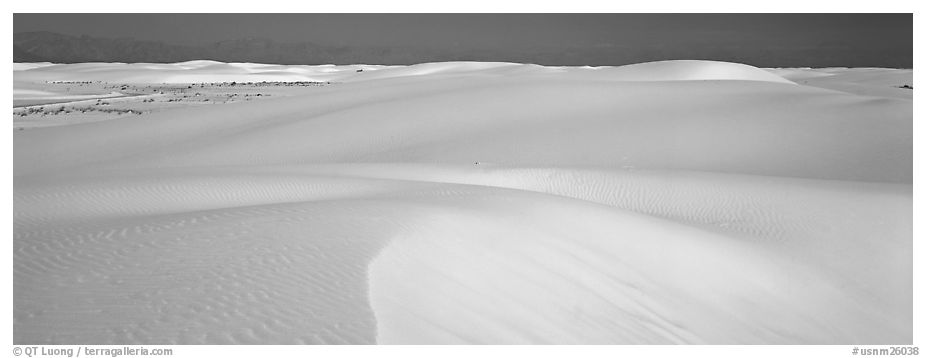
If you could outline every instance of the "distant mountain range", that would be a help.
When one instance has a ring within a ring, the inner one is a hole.
[[[277,42],[269,39],[240,39],[195,46],[171,44],[127,38],[116,39],[66,35],[45,31],[14,33],[13,50],[14,62],[43,62],[66,63],[91,62],[137,62],[168,63],[195,60],[213,60],[225,62],[245,62],[287,64],[409,64],[444,61],[495,61],[529,63],[548,65],[616,65],[670,59],[698,59],[737,62],[763,67],[879,67],[912,68],[912,52],[892,53],[883,49],[858,49],[846,44],[830,43],[799,47],[775,46],[732,47],[708,42],[693,44],[683,48],[667,48],[656,45],[640,47],[618,46],[599,47],[495,49],[466,49],[450,48],[436,49],[420,47],[368,47],[323,45],[310,42],[292,43]]]
[[[447,53],[433,53],[428,50],[395,48],[367,48],[324,46],[309,42],[299,43],[281,43],[266,39],[244,39],[218,42],[202,46],[189,46],[131,39],[114,39],[83,36],[78,37],[49,32],[26,32],[14,34],[14,62],[47,61],[61,63],[94,62],[146,62],[165,63],[204,59],[228,62],[251,62],[284,64],[371,63],[396,64],[414,62],[420,58],[433,58],[443,60],[459,60],[458,55]]]

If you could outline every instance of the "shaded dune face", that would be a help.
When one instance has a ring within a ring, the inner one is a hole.
[[[889,87],[910,73],[844,69],[765,70],[745,65],[708,61],[667,61],[616,67],[577,68],[498,63],[451,62],[403,66],[290,66],[193,61],[176,64],[21,64],[13,69],[19,96],[59,96],[42,81],[176,82],[331,81],[332,85],[265,100],[154,111],[143,116],[14,131],[14,344],[200,344],[539,343],[666,344],[908,344],[912,339],[912,102]]]
[[[108,344],[374,344],[375,320],[367,302],[365,266],[380,248],[386,224],[366,229],[367,218],[392,209],[372,206],[338,207],[309,203],[229,208],[169,215],[82,222],[64,227],[19,227],[15,251],[22,259],[15,269],[14,296],[16,303],[14,340],[39,344],[85,343]],[[362,219],[347,219],[355,215]]]

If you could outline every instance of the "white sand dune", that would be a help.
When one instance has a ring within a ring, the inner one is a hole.
[[[614,67],[580,67],[566,68],[498,62],[453,62],[429,63],[406,66],[354,65],[346,66],[271,65],[248,63],[225,63],[207,60],[199,60],[172,64],[135,63],[95,63],[56,65],[44,63],[31,65],[21,64],[13,68],[16,80],[29,81],[102,81],[116,83],[188,83],[211,82],[314,81],[353,82],[386,78],[428,76],[509,76],[515,74],[557,74],[568,73],[571,78],[628,81],[733,80],[765,81],[790,83],[790,81],[761,69],[746,65],[725,62],[684,60],[655,62]]]
[[[140,63],[96,63],[19,66],[22,70],[13,69],[15,80],[34,81],[101,81],[113,83],[195,83],[208,82],[315,81],[327,81],[340,78],[344,73],[353,74],[361,66],[340,66],[333,72],[331,66],[306,66],[262,65],[246,63],[235,63],[231,64],[206,60],[199,60],[172,64]],[[364,69],[373,70],[384,66],[363,66]]]
[[[512,343],[909,344],[912,339],[912,102],[902,96],[874,96],[903,72],[844,69],[760,69],[746,65],[705,61],[668,61],[610,68],[549,67],[506,63],[451,62],[403,66],[293,66],[194,61],[176,64],[87,64],[14,67],[14,85],[49,81],[164,82],[331,81],[335,84],[280,98],[154,112],[146,115],[14,132],[14,343],[214,343]],[[803,84],[809,79],[832,79],[830,85]]]
[[[903,88],[903,86],[913,86],[913,74],[911,69],[859,68],[852,69],[840,68],[823,68],[821,69],[771,69],[772,72],[786,78],[796,81],[800,81],[801,84],[867,96],[894,98],[912,99],[912,90]]]
[[[94,99],[107,99],[125,96],[118,92],[113,92],[97,94],[87,94],[61,95],[60,93],[32,90],[20,90],[14,91],[13,95],[14,101],[21,101],[25,105],[31,105],[51,103],[64,103],[91,100]],[[31,101],[36,104],[26,104]]]
[[[791,83],[790,81],[764,70],[748,65],[724,62],[712,61],[684,60],[675,60],[643,63],[616,67],[606,67],[594,69],[593,77],[606,77],[615,78],[626,81],[668,81],[691,80],[740,80]]]
[[[34,63],[13,63],[13,71],[22,71],[26,70],[55,65],[50,62],[36,62]]]

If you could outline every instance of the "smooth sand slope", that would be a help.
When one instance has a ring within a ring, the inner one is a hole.
[[[505,63],[434,63],[409,66],[287,66],[194,61],[177,64],[131,64],[17,65],[13,82],[22,95],[55,96],[45,81],[102,81],[112,83],[322,81],[332,84],[260,101],[177,108],[117,119],[14,130],[14,343],[216,343],[512,343],[909,344],[912,339],[912,90],[896,88],[913,75],[911,71],[880,69],[760,69],[745,65],[705,61],[669,61],[617,67],[550,67]]]

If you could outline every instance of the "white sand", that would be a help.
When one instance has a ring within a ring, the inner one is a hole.
[[[703,61],[670,61],[618,67],[550,67],[505,63],[434,63],[409,66],[291,66],[193,61],[176,64],[94,64],[14,66],[14,85],[22,95],[53,96],[41,83],[48,81],[102,81],[112,83],[323,81],[335,84],[259,101],[186,107],[108,120],[14,130],[14,343],[622,343],[909,344],[912,340],[912,91],[894,86],[912,76],[912,71],[879,69],[760,69],[745,65]]]

